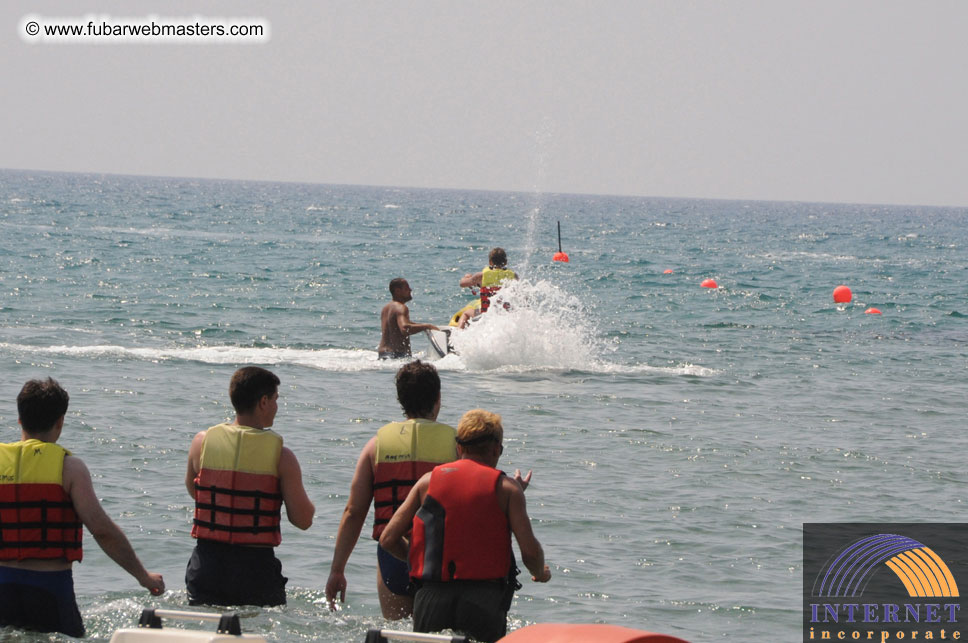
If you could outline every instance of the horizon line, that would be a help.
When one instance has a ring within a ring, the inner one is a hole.
[[[640,199],[761,203],[786,203],[880,207],[901,207],[951,209],[966,209],[967,205],[909,203],[891,203],[883,202],[810,200],[790,198],[781,199],[769,198],[708,197],[631,194],[618,194],[590,192],[571,192],[552,190],[531,190],[463,187],[411,186],[383,184],[349,183],[333,182],[333,183],[296,180],[263,179],[190,176],[155,174],[143,174],[88,170],[83,171],[71,170],[51,170],[31,168],[11,168],[1,167],[0,172],[18,172],[25,173],[91,175],[133,178],[170,179],[192,181],[214,181],[245,183],[254,183],[340,187],[465,192],[480,192],[508,194],[596,197]]]

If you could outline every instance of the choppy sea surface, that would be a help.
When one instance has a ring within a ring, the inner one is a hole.
[[[554,576],[548,585],[524,579],[509,614],[511,628],[544,621],[609,623],[673,634],[689,640],[799,640],[803,522],[960,522],[965,514],[965,397],[968,369],[968,209],[446,191],[0,171],[0,425],[5,441],[19,440],[15,396],[28,378],[54,376],[72,395],[62,443],[87,462],[105,508],[127,534],[148,568],[164,574],[170,591],[154,600],[86,538],[85,560],[75,567],[75,585],[90,640],[106,641],[115,629],[134,625],[143,605],[185,609],[184,570],[191,551],[191,501],[184,487],[187,450],[195,432],[233,416],[226,391],[230,375],[239,365],[266,365],[283,379],[276,428],[298,455],[318,516],[307,533],[285,524],[278,554],[289,582],[286,608],[243,608],[243,628],[276,641],[362,641],[368,627],[383,626],[375,588],[375,544],[363,537],[349,562],[347,602],[334,614],[323,595],[337,527],[359,450],[382,424],[402,417],[392,384],[398,362],[377,361],[378,317],[391,277],[406,276],[413,288],[411,319],[442,324],[471,297],[457,286],[461,275],[483,269],[490,246],[504,246],[521,280],[507,293],[513,312],[489,315],[458,339],[461,354],[436,361],[444,383],[441,420],[455,425],[463,411],[479,406],[502,414],[507,433],[502,468],[535,471],[527,505]],[[569,263],[553,263],[559,220]],[[854,291],[851,303],[834,304],[831,291],[842,283]],[[2,630],[4,640],[70,639]],[[414,352],[427,353],[427,341],[415,335]]]

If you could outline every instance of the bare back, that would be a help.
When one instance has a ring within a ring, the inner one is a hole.
[[[410,354],[411,350],[409,335],[400,328],[406,328],[409,323],[409,311],[406,305],[397,301],[392,301],[383,307],[381,314],[381,340],[377,351],[381,353],[387,353]]]

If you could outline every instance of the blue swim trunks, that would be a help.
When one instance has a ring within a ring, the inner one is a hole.
[[[413,595],[410,585],[409,569],[408,563],[397,558],[385,550],[378,543],[378,548],[377,552],[380,571],[385,585],[392,593],[399,595]]]
[[[71,570],[53,571],[36,571],[0,565],[0,625],[42,632],[60,632],[73,637],[83,637],[85,633],[83,622],[76,603]]]

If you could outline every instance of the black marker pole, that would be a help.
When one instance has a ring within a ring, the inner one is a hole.
[[[562,251],[561,236],[561,232],[560,219],[557,223],[559,251],[553,255],[553,262],[569,262],[569,258],[567,254]]]

